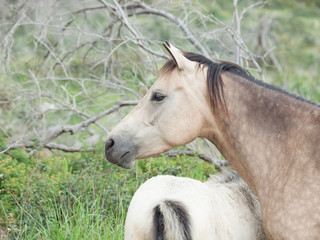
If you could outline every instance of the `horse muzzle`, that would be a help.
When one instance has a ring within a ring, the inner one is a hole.
[[[128,169],[133,167],[136,154],[136,149],[134,145],[128,140],[122,137],[111,136],[106,140],[105,147],[105,151],[107,160],[112,163],[124,168]]]

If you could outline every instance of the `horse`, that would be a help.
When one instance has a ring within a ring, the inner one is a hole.
[[[176,146],[184,145],[199,137],[205,138],[212,142],[260,199],[264,228],[269,239],[309,239],[319,239],[320,233],[320,106],[269,84],[256,80],[250,73],[234,63],[219,61],[214,62],[200,54],[184,52],[165,41],[164,46],[171,56],[160,72],[158,79],[132,111],[119,122],[110,133],[105,144],[106,157],[111,162],[125,168],[132,168],[136,159],[144,158],[165,152]]]
[[[190,178],[161,175],[151,178],[141,185],[135,193],[130,203],[127,214],[125,225],[125,240],[182,240],[203,239],[208,240],[212,239],[227,240],[263,240],[267,239],[263,229],[259,203],[257,198],[252,191],[239,176],[235,171],[226,171],[212,176],[204,183]]]

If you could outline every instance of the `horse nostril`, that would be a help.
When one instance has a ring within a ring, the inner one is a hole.
[[[111,138],[107,140],[105,146],[105,151],[107,152],[111,150],[115,143],[113,139],[111,139]]]

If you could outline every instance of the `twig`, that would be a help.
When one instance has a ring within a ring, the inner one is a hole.
[[[38,143],[32,142],[30,141],[25,143],[19,144],[18,144],[21,140],[21,139],[18,141],[12,144],[6,149],[0,153],[4,153],[10,150],[10,149],[14,149],[24,147],[29,148],[33,148],[37,145],[50,149],[57,149],[68,152],[74,152],[81,151],[81,148],[74,147],[70,147],[50,142],[52,141],[61,135],[65,133],[69,132],[73,134],[81,129],[89,126],[105,116],[110,114],[120,109],[121,107],[128,106],[136,105],[139,101],[123,101],[117,103],[105,111],[102,112],[78,124],[71,126],[63,127],[63,126],[58,130],[57,130],[44,140],[42,142]]]
[[[132,8],[133,6],[129,6],[135,11],[133,11],[127,15],[129,16],[141,14],[150,14],[160,16],[169,20],[177,25],[182,31],[185,35],[188,40],[204,55],[208,57],[210,56],[209,52],[206,50],[204,46],[202,46],[195,36],[194,36],[184,22],[179,18],[170,13],[166,12],[166,11],[150,7],[150,6],[145,3],[140,1],[135,1],[135,6],[136,8]],[[127,6],[128,9],[130,7],[128,6]]]
[[[251,9],[261,5],[261,6],[267,3],[270,0],[263,0],[259,1],[250,5],[242,10],[239,16],[239,20],[241,21],[248,10],[249,11]]]
[[[8,151],[13,148],[13,146],[19,143],[22,139],[23,138],[20,139],[14,143],[10,145],[5,149],[0,152],[0,154],[6,153]]]
[[[49,44],[47,44],[38,37],[34,36],[34,38],[46,48],[50,53],[56,61],[57,62],[60,64],[66,77],[69,77],[69,75],[64,65],[58,57],[48,45]]]
[[[239,0],[233,0],[233,8],[234,6],[233,14],[234,20],[233,18],[234,30],[236,36],[241,36],[241,19],[239,18],[238,5],[237,7],[238,1]],[[236,63],[242,66],[243,65],[242,60],[242,53],[241,49],[240,44],[237,44],[236,49]]]
[[[145,44],[142,43],[147,41],[130,23],[128,19],[128,17],[124,11],[123,8],[117,1],[113,0],[115,6],[112,5],[108,3],[104,0],[97,0],[106,7],[110,9],[118,18],[123,25],[124,26],[128,29],[131,34],[130,42],[131,41],[132,41],[140,47],[149,53],[162,58],[167,59],[167,56],[163,54],[155,52]]]
[[[171,157],[176,157],[182,155],[190,156],[194,157],[198,157],[203,160],[209,163],[212,163],[221,167],[229,166],[229,163],[225,160],[221,160],[210,157],[204,154],[195,152],[196,151],[188,150],[171,150],[164,153],[162,154]],[[161,154],[153,157],[160,157],[163,155]]]
[[[122,101],[124,102],[119,102],[114,105],[110,108],[78,124],[72,126],[66,127],[61,127],[60,130],[55,131],[54,133],[45,140],[43,142],[44,146],[45,145],[53,140],[59,136],[64,133],[69,132],[72,134],[73,134],[82,128],[87,127],[91,124],[95,123],[97,121],[103,117],[112,113],[116,111],[122,107],[127,106],[137,105],[138,101]]]
[[[84,150],[82,147],[65,146],[65,145],[54,143],[47,143],[49,144],[45,144],[44,147],[50,150],[60,150],[66,152],[80,152]],[[95,150],[95,148],[89,147],[85,148],[86,151],[91,151]]]
[[[213,20],[214,23],[219,25],[224,28],[225,31],[229,33],[236,44],[238,49],[242,51],[247,54],[250,60],[254,65],[256,67],[255,72],[256,70],[259,74],[262,80],[264,81],[264,77],[263,72],[260,66],[256,60],[254,56],[250,51],[246,44],[244,42],[240,34],[239,36],[232,28],[228,26],[220,20],[213,15],[211,13],[211,18],[212,16]],[[244,58],[243,54],[242,57],[243,58]]]
[[[74,112],[80,116],[88,119],[91,116],[86,113],[79,110],[74,107],[69,106],[69,105],[62,102],[56,99],[50,95],[48,94],[43,94],[40,96],[48,98],[54,102],[59,104],[60,105],[65,108],[65,110]],[[108,130],[100,124],[96,122],[95,123],[96,125],[106,133],[108,133]]]

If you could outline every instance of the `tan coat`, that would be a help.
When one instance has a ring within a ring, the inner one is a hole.
[[[255,192],[260,200],[264,225],[269,239],[308,240],[320,239],[320,107],[303,99],[294,96],[274,87],[255,80],[239,66],[227,62],[214,63],[201,55],[189,53],[183,53],[168,43],[164,46],[173,57],[165,66],[164,72],[137,106],[114,128],[106,142],[106,155],[108,160],[123,167],[129,168],[133,166],[135,159],[143,158],[164,152],[174,147],[188,143],[199,137],[207,138],[215,145],[232,166]]]

